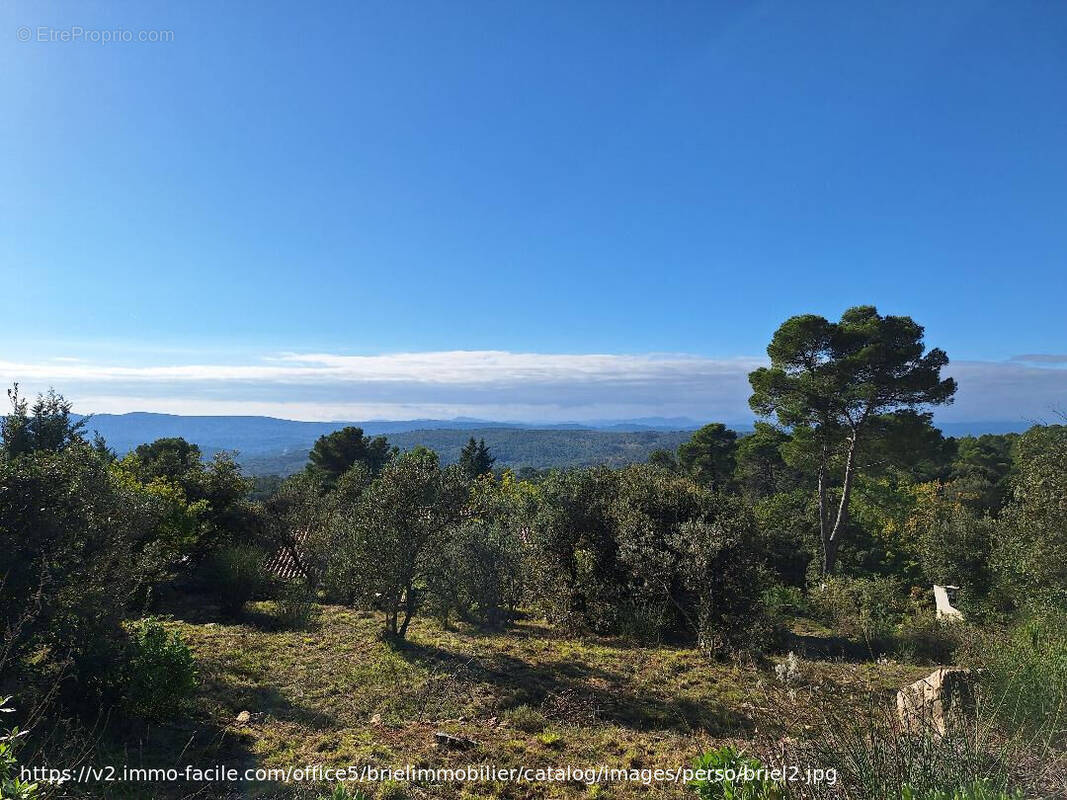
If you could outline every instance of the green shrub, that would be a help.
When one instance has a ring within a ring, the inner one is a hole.
[[[694,600],[691,616],[696,618],[697,645],[706,653],[714,655],[758,650],[770,642],[772,630],[760,600],[765,573],[755,547],[753,520],[740,504],[729,498],[703,518],[683,524],[674,542],[680,554],[680,584]]]
[[[31,656],[39,666],[52,666],[64,674],[57,701],[65,707],[95,717],[102,702],[111,702],[122,683],[116,666],[123,663],[122,650],[126,639],[121,623],[127,609],[147,583],[155,568],[146,568],[143,535],[158,522],[141,489],[123,482],[86,447],[72,446],[60,453],[38,452],[0,461],[0,648],[8,668]]]
[[[647,646],[655,646],[661,643],[665,620],[667,616],[666,609],[660,604],[642,604],[635,601],[630,601],[622,604],[618,612],[617,624],[619,633],[622,637]]]
[[[18,753],[22,739],[26,732],[14,728],[0,734],[0,798],[15,800],[33,800],[38,797],[38,784],[25,782],[19,776],[20,770],[18,759]],[[7,706],[12,697],[2,697],[0,701],[0,713],[11,713],[15,710]]]
[[[552,623],[565,628],[610,633],[614,628],[614,610],[617,599],[622,595],[622,572],[617,562],[618,548],[608,508],[617,492],[618,473],[605,468],[552,471],[539,487],[538,502],[530,520],[529,550],[530,594],[535,605]]]
[[[709,776],[691,783],[701,800],[781,800],[786,797],[783,785],[769,779],[761,762],[755,758],[747,757],[727,745],[718,749],[705,752],[693,762],[694,769],[705,771]]]
[[[653,465],[635,465],[617,470],[600,467],[562,471],[549,476],[540,486],[538,507],[529,524],[530,595],[552,623],[602,634],[636,635],[643,640],[696,641],[703,651],[715,654],[759,648],[769,632],[760,598],[765,570],[760,532],[751,511],[739,497],[715,493],[687,478]]]
[[[959,502],[951,502],[938,497],[929,510],[932,517],[924,527],[921,536],[921,557],[924,575],[931,584],[963,584],[965,597],[984,597],[990,589],[991,577],[989,567],[989,558],[995,535],[996,526],[992,518],[980,516],[976,511]],[[964,607],[963,610],[969,618],[971,609]]]
[[[907,606],[905,590],[895,579],[881,577],[863,578],[829,577],[810,593],[809,599],[814,613],[833,627],[837,634],[863,641],[872,652],[883,652],[892,648],[896,632]]]
[[[1034,426],[1021,436],[1015,448],[1014,458],[1016,470],[1013,497],[998,517],[991,561],[994,577],[994,594],[998,607],[1023,610],[1036,599],[1049,604],[1067,608],[1067,468],[1067,425]]]
[[[1011,627],[975,630],[962,648],[961,659],[965,664],[979,670],[981,688],[994,722],[1001,730],[1010,733],[1019,732],[1030,735],[1045,733],[1055,737],[1062,743],[1064,723],[1067,718],[1067,612],[1053,609],[1036,612]]]
[[[636,604],[654,615],[658,609],[663,637],[695,640],[703,650],[713,653],[760,647],[765,631],[761,605],[762,563],[758,548],[758,533],[752,512],[738,498],[712,493],[687,479],[648,467],[631,467],[620,471],[611,513],[613,537],[617,545],[617,565],[622,575],[620,600],[615,605],[616,612]]]
[[[404,639],[412,619],[424,609],[427,580],[431,578],[470,491],[457,466],[441,467],[438,455],[425,448],[418,448],[393,458],[369,484],[364,471],[357,469],[359,491],[346,499],[342,511],[333,515],[328,538],[330,543],[325,580],[327,591],[351,604],[366,608],[374,606],[384,612],[384,637],[394,642]],[[351,471],[341,478],[338,491],[345,492],[344,484]]]
[[[705,651],[717,653],[758,647],[767,631],[760,596],[765,571],[756,521],[741,498],[715,493],[684,477],[655,466],[635,465],[618,471],[600,467],[551,474],[540,487],[539,504],[530,524],[528,558],[532,599],[554,624],[606,634],[636,634],[644,640],[695,641]]]
[[[522,551],[519,533],[515,526],[499,522],[469,520],[455,527],[438,551],[428,578],[430,601],[439,618],[447,623],[449,614],[454,611],[464,620],[488,628],[502,628],[513,619],[523,591]]]
[[[810,611],[808,602],[799,588],[778,583],[774,583],[762,592],[762,601],[769,617],[775,621],[785,621],[790,618],[807,615]]]
[[[942,664],[951,663],[955,651],[960,641],[961,629],[958,623],[939,621],[932,613],[923,613],[905,616],[897,628],[897,652],[903,660]]]
[[[128,690],[129,703],[134,712],[152,721],[165,721],[181,713],[189,704],[197,683],[197,672],[194,657],[178,632],[169,634],[164,626],[153,617],[141,621],[136,627],[133,638],[132,657],[129,664],[130,678]]]
[[[233,615],[239,614],[247,601],[252,599],[267,587],[269,580],[265,567],[265,554],[259,548],[249,545],[239,544],[221,548],[210,555],[204,565],[203,576],[208,589],[217,597],[224,612]]]
[[[315,592],[302,581],[289,581],[281,586],[276,597],[276,618],[282,627],[295,630],[309,627],[314,621],[317,615],[316,596]]]

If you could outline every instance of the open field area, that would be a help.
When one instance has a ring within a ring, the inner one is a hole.
[[[174,731],[148,731],[145,751],[169,763],[176,754],[159,752],[192,738],[185,760],[212,764],[213,755],[250,766],[287,768],[301,765],[404,767],[463,766],[473,764],[536,768],[621,766],[634,769],[685,767],[703,751],[728,743],[744,747],[767,720],[769,694],[781,694],[772,659],[758,665],[712,662],[690,647],[644,647],[613,638],[570,638],[536,621],[522,621],[506,633],[488,634],[463,625],[445,631],[434,621],[417,621],[401,646],[388,646],[379,635],[381,621],[375,615],[326,605],[313,629],[276,630],[271,602],[252,604],[246,624],[235,624],[200,618],[174,619],[167,627],[180,631],[196,655],[203,679],[190,722]],[[592,788],[573,781],[556,785],[388,783],[363,787],[374,797],[692,797],[689,788],[662,784],[607,784]],[[801,661],[806,680],[841,698],[894,690],[929,672],[927,665],[832,659]],[[445,732],[475,742],[467,751],[436,748],[434,733]],[[244,787],[250,797],[278,797],[278,784]],[[293,796],[313,796],[312,786],[291,789]],[[236,721],[242,710],[251,713],[249,721]]]

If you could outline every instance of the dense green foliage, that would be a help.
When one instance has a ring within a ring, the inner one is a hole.
[[[484,438],[477,440],[472,435],[462,450],[458,462],[459,467],[468,477],[472,479],[491,472],[496,459],[491,453],[489,448],[486,444]]]
[[[44,647],[56,665],[67,665],[71,678],[70,691],[82,698],[111,693],[116,676],[111,666],[117,658],[125,610],[176,555],[172,542],[161,536],[158,511],[149,492],[131,486],[84,448],[75,446],[58,453],[42,452],[0,462],[0,550],[5,556],[0,597],[0,628],[4,635],[3,656],[11,664]]]
[[[736,465],[737,447],[737,434],[721,423],[713,423],[703,427],[694,433],[691,439],[678,447],[678,463],[681,469],[699,484],[714,490],[726,490],[732,483]]]
[[[456,527],[444,548],[433,576],[431,589],[437,603],[439,614],[447,620],[449,611],[455,611],[464,620],[495,628],[503,626],[514,616],[522,599],[523,579],[520,540],[513,529],[498,521],[471,520]]]
[[[700,800],[783,800],[786,795],[782,783],[771,780],[764,765],[758,759],[743,755],[730,746],[725,746],[715,750],[707,751],[693,762],[693,769],[702,771],[708,776],[693,782],[692,786]]]
[[[550,618],[569,626],[604,632],[636,632],[645,636],[689,639],[717,651],[727,646],[758,642],[758,599],[760,591],[761,561],[754,519],[741,503],[698,486],[690,480],[660,468],[635,466],[617,472],[603,469],[553,474],[539,486],[539,502],[531,523],[532,565],[537,601]]]
[[[178,633],[169,633],[158,620],[149,618],[141,621],[134,627],[129,669],[129,702],[133,711],[152,721],[165,721],[180,715],[189,704],[197,679],[197,670],[192,654]]]
[[[162,439],[140,446],[117,462],[118,468],[141,485],[176,501],[174,525],[185,526],[183,546],[188,556],[199,559],[216,547],[245,540],[260,524],[256,507],[251,502],[249,496],[252,486],[230,454],[218,453],[209,461],[203,460],[199,447],[179,437]]]
[[[1067,606],[1067,466],[1067,427],[1062,426],[1035,427],[1019,438],[1015,446],[1013,495],[1000,517],[993,547],[992,568],[998,576],[997,592],[1002,602],[1013,608],[1037,601]]]
[[[240,543],[222,546],[208,555],[200,571],[205,587],[218,601],[223,611],[230,616],[238,616],[247,602],[263,592],[270,580],[266,568],[266,552],[252,544]]]
[[[365,436],[361,428],[349,426],[319,438],[310,451],[308,469],[316,474],[321,480],[331,485],[342,475],[358,463],[372,473],[377,473],[387,464],[395,453],[384,436],[371,437]]]
[[[12,391],[12,412],[3,420],[3,456],[0,460],[0,552],[5,553],[0,580],[0,678],[18,674],[27,685],[48,684],[53,699],[88,713],[119,700],[129,683],[130,642],[121,625],[133,609],[150,602],[154,589],[199,567],[203,559],[222,543],[253,535],[256,516],[247,496],[249,486],[230,459],[218,458],[208,466],[198,459],[196,447],[175,439],[153,444],[117,462],[105,447],[88,444],[81,435],[82,424],[72,419],[67,402],[54,392],[40,398],[31,408]]]
[[[435,454],[427,450],[416,450],[397,457],[387,464],[378,478],[364,485],[359,492],[344,498],[342,512],[333,515],[327,542],[332,555],[327,573],[331,592],[350,601],[376,606],[385,612],[387,634],[402,638],[421,603],[426,581],[449,534],[450,526],[459,519],[465,493],[462,475],[457,467],[441,468]]]
[[[1062,726],[1067,718],[1067,612],[1061,609],[1047,609],[1033,614],[1014,624],[975,632],[966,643],[962,657],[965,662],[981,671],[991,713],[1000,727],[1012,730],[1021,730],[1039,740],[1050,737],[1062,743],[1067,739],[1067,728]]]
[[[779,327],[767,349],[772,366],[755,370],[750,376],[753,392],[749,403],[759,415],[773,416],[793,433],[790,445],[791,462],[812,472],[816,477],[823,575],[833,571],[849,522],[851,492],[858,465],[871,450],[899,449],[915,428],[929,428],[929,416],[916,414],[918,408],[950,402],[957,386],[952,378],[940,378],[940,371],[948,362],[948,356],[937,347],[925,352],[922,327],[908,317],[881,316],[872,305],[848,309],[836,324],[816,315],[793,316]],[[832,510],[832,490],[839,494],[836,511]]]

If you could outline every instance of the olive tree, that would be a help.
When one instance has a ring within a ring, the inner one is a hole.
[[[385,614],[385,633],[392,638],[404,638],[412,619],[419,610],[429,574],[452,526],[458,521],[469,490],[457,467],[441,468],[437,454],[420,447],[390,461],[345,512],[336,515],[333,542],[336,549],[334,578],[351,601],[378,606]]]

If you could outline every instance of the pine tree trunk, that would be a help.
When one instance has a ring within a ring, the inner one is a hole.
[[[853,484],[855,468],[855,454],[857,438],[854,433],[849,442],[849,448],[847,453],[844,478],[836,517],[833,527],[828,534],[823,537],[824,552],[823,571],[824,576],[830,574],[836,565],[837,555],[844,529],[848,525],[850,496]]]
[[[829,526],[827,510],[827,479],[825,466],[821,465],[818,472],[818,507],[820,540],[822,548],[822,557],[821,573],[824,578],[832,568],[832,559],[830,555]]]

